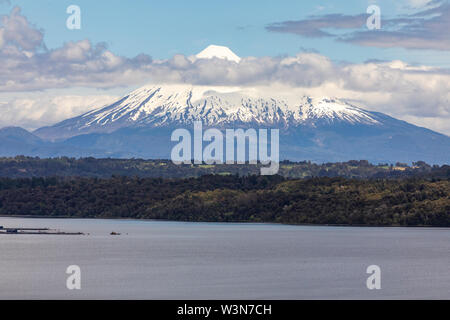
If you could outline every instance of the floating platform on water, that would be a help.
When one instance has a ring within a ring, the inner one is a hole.
[[[0,234],[11,234],[32,235],[84,235],[84,233],[80,232],[63,232],[61,231],[48,228],[5,228],[2,226],[0,226]]]

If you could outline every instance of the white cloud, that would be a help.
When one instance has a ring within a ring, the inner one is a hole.
[[[30,25],[28,21],[25,17],[20,14],[20,7],[15,7],[9,16],[1,16],[1,23],[3,26],[1,35],[2,39],[3,45],[8,44],[13,45],[25,50],[34,50],[42,45],[43,36],[43,32]]]
[[[103,106],[114,101],[118,96],[100,95],[91,96],[63,95],[53,97],[42,93],[34,95],[34,97],[21,98],[17,98],[7,101],[0,102],[0,112],[2,116],[0,119],[0,127],[13,126],[20,126],[30,130],[36,129],[42,126],[50,125],[68,118],[74,117],[91,110],[94,108]]]

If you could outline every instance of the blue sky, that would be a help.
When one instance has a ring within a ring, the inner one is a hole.
[[[329,38],[309,38],[287,33],[268,32],[266,26],[272,23],[291,20],[302,20],[314,15],[339,14],[353,15],[364,14],[369,4],[377,4],[381,10],[382,18],[392,18],[417,11],[412,5],[422,1],[372,1],[350,0],[346,1],[252,0],[230,0],[226,1],[206,0],[185,1],[181,0],[161,1],[138,0],[130,1],[111,0],[107,1],[77,0],[52,0],[10,0],[10,5],[5,1],[0,7],[0,14],[8,14],[13,6],[20,6],[23,14],[34,24],[43,30],[45,35],[45,43],[49,49],[60,47],[66,42],[87,39],[95,43],[104,42],[115,54],[132,57],[144,52],[155,59],[166,59],[178,53],[186,55],[196,54],[210,44],[216,44],[228,46],[240,56],[267,56],[292,55],[305,50],[314,50],[336,61],[361,62],[372,59],[385,60],[399,59],[411,63],[445,66],[450,67],[450,60],[448,52],[432,50],[405,50],[401,48],[377,48],[339,42]],[[69,30],[64,26],[67,18],[66,9],[71,3],[81,7],[82,25],[81,30]],[[367,28],[363,24],[360,29]]]

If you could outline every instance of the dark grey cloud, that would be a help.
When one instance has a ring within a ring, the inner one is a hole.
[[[307,37],[334,37],[335,35],[324,30],[329,29],[354,29],[364,27],[368,15],[364,14],[354,16],[350,15],[336,14],[327,14],[329,15],[317,16],[310,16],[308,19],[295,21],[287,21],[275,23],[266,26],[266,30],[273,32],[287,33],[291,33]]]
[[[436,6],[401,18],[395,19],[382,20],[382,24],[386,25],[381,30],[369,31],[371,30],[355,32],[339,39],[341,41],[353,43],[360,45],[385,48],[396,47],[400,47],[410,49],[427,49],[442,50],[446,51],[450,50],[450,37],[448,33],[450,29],[450,4],[447,2],[439,2]]]
[[[312,37],[316,38],[325,37],[332,37],[341,42],[353,43],[359,45],[385,48],[396,47],[400,47],[410,49],[419,49],[450,50],[450,36],[447,34],[450,29],[450,4],[446,1],[439,1],[435,0],[428,3],[427,7],[423,8],[419,11],[412,14],[390,19],[385,17],[381,8],[381,30],[368,30],[366,27],[367,14],[353,15],[331,14],[320,16],[313,16],[303,20],[278,22],[266,26],[266,30],[273,32],[291,33],[307,37]],[[343,35],[342,31],[347,31]]]

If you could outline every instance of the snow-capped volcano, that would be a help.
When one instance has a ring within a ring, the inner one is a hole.
[[[184,85],[151,85],[142,87],[124,96],[112,104],[98,108],[74,118],[66,120],[49,127],[40,128],[34,132],[39,138],[56,142],[42,152],[38,147],[23,154],[45,156],[52,155],[112,157],[169,158],[171,150],[171,134],[175,128],[184,128],[192,131],[194,121],[200,120],[205,127],[213,127],[222,130],[230,128],[273,128],[280,129],[280,159],[301,160],[309,160],[321,162],[365,159],[375,163],[384,162],[408,162],[422,160],[432,163],[449,163],[450,137],[393,118],[381,113],[368,111],[337,98],[293,96],[286,97],[282,95],[272,96],[262,90],[251,88],[241,88]]]
[[[139,88],[110,105],[93,110],[78,117],[67,120],[48,128],[43,128],[36,131],[37,135],[44,138],[55,137],[55,130],[59,130],[58,139],[65,138],[82,134],[96,132],[111,132],[123,127],[167,127],[189,125],[196,121],[201,121],[206,126],[215,127],[223,127],[227,125],[239,125],[248,126],[253,125],[286,128],[294,126],[338,123],[376,125],[380,125],[380,118],[375,114],[337,99],[323,98],[300,97],[291,103],[286,100],[267,97],[253,97],[236,88],[195,86],[187,85],[171,85],[157,86],[151,85]]]

